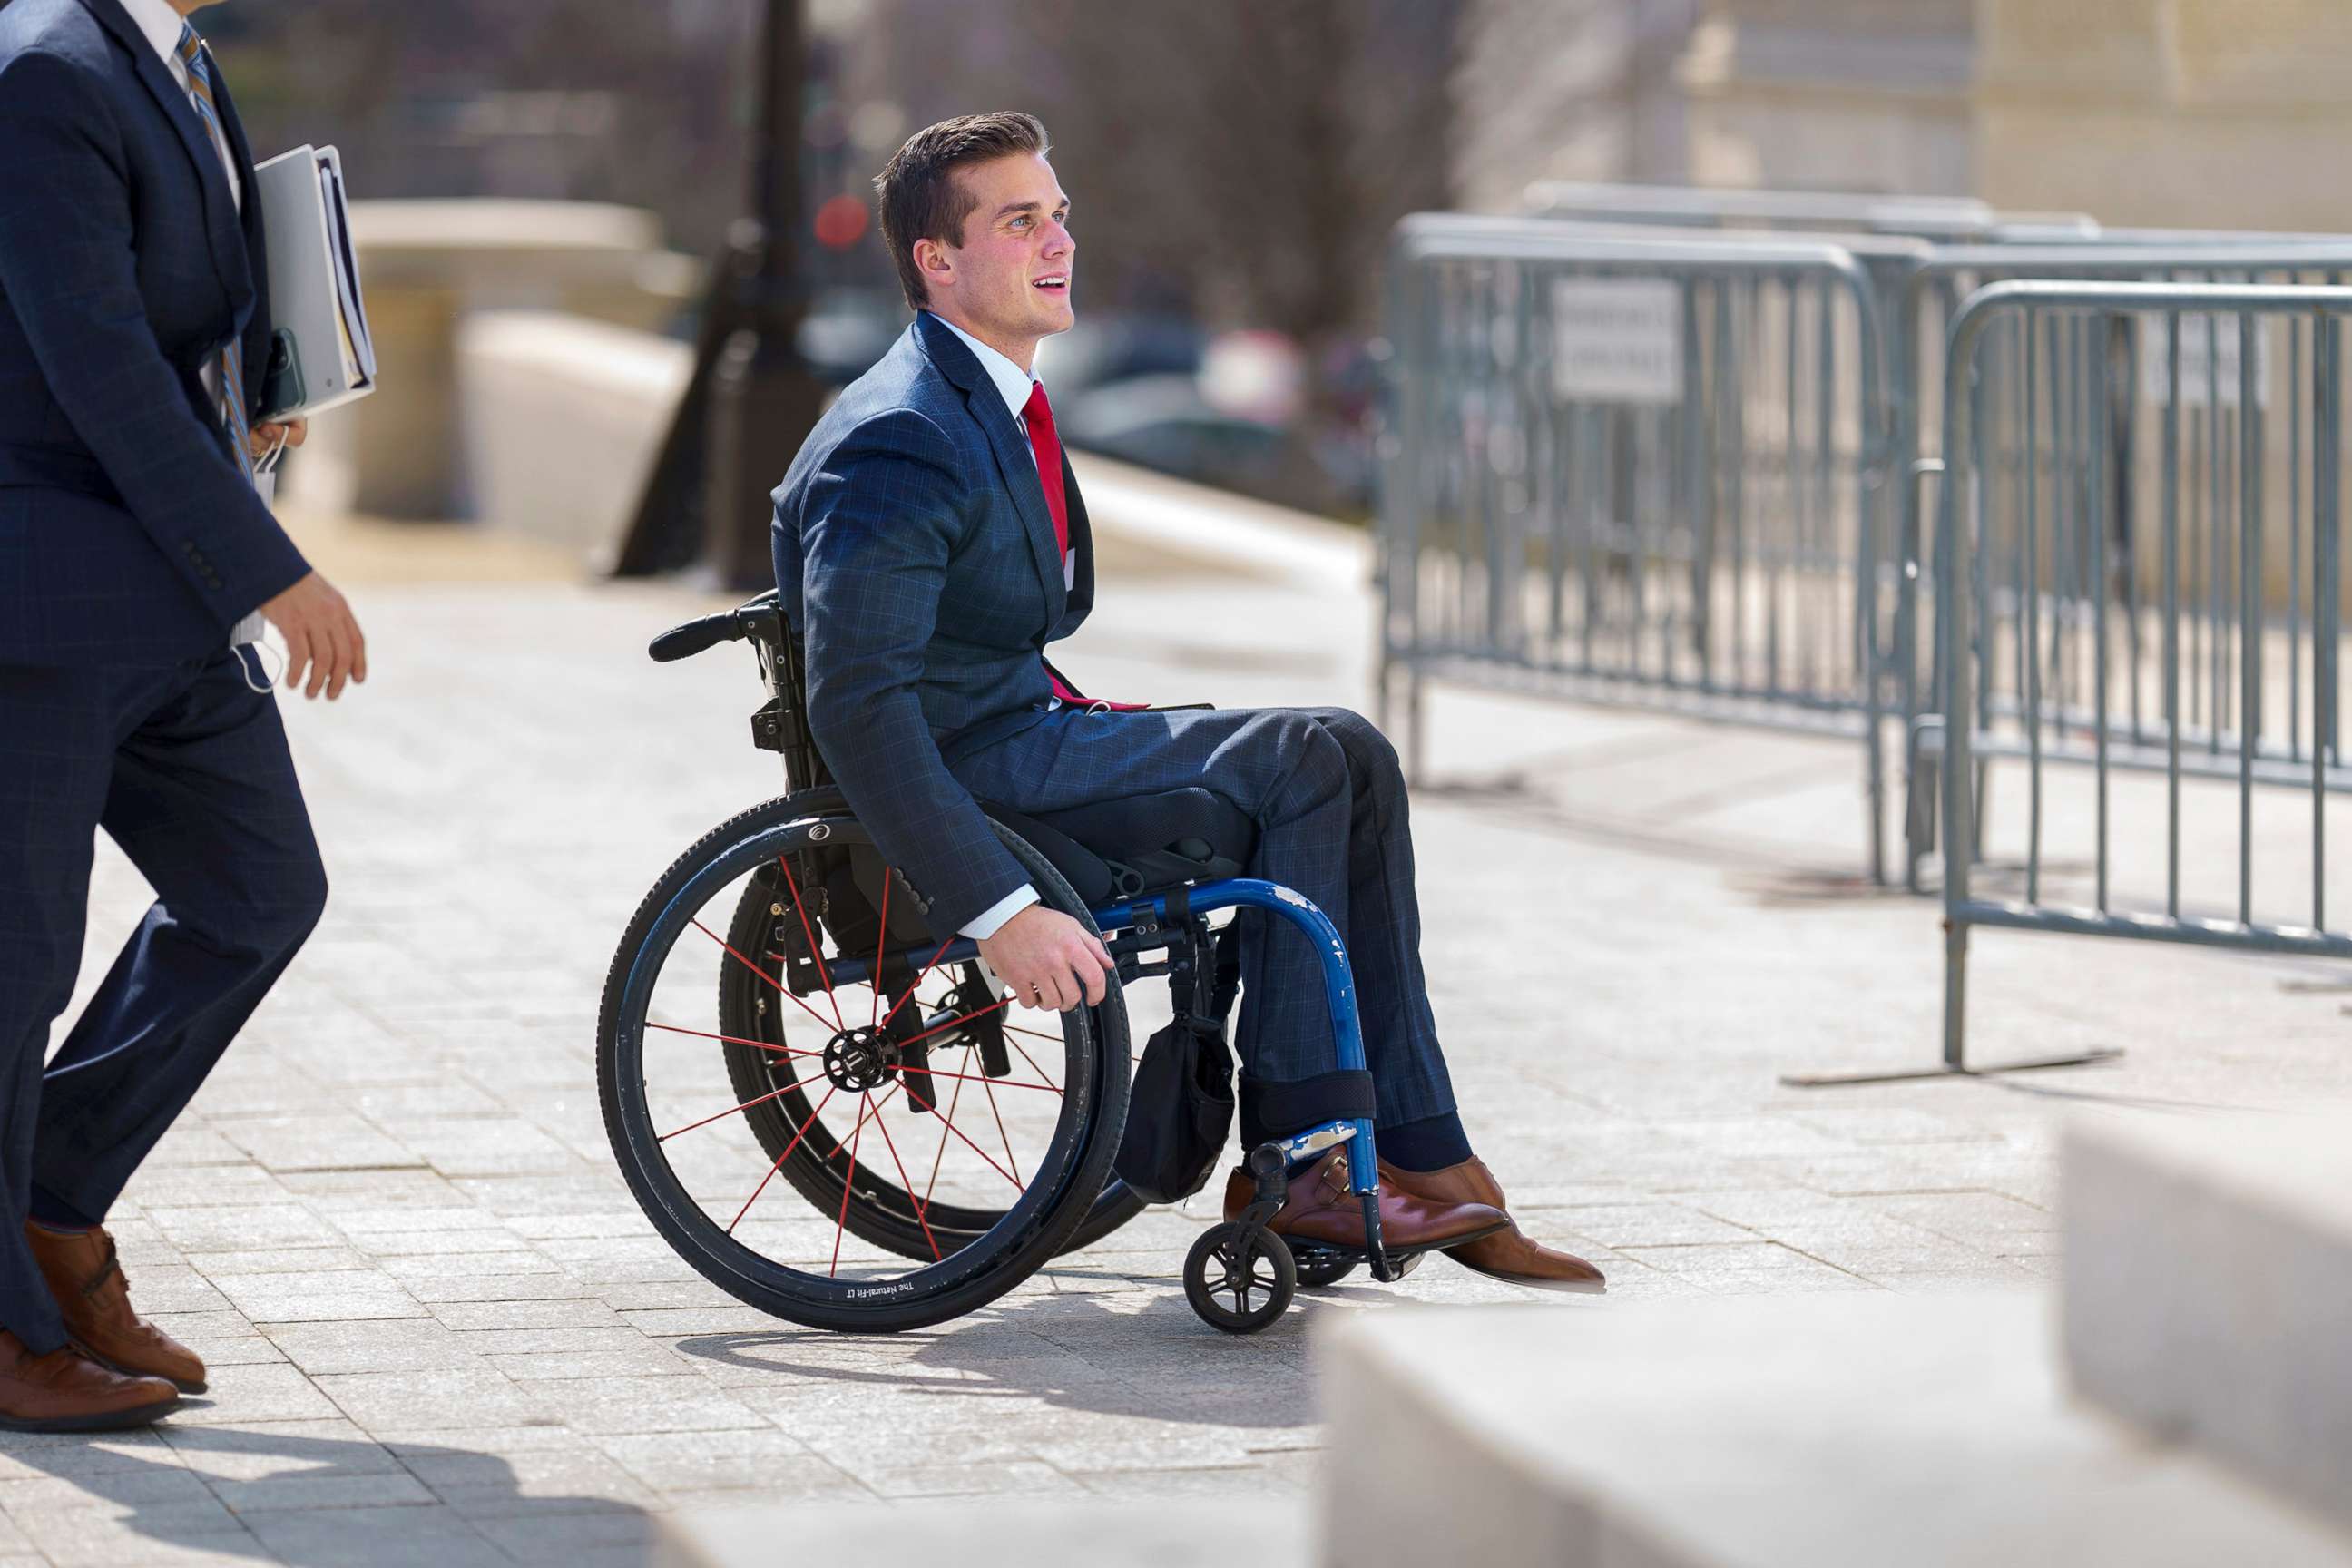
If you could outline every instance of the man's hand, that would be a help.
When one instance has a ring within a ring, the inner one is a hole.
[[[252,426],[248,433],[249,455],[257,461],[264,458],[282,441],[286,447],[300,447],[307,439],[308,422],[305,416],[293,416],[282,422],[266,422]]]
[[[1090,1005],[1101,1003],[1107,992],[1105,975],[1117,966],[1099,940],[1071,917],[1034,903],[1014,915],[995,934],[977,942],[982,960],[1013,989],[1017,1003],[1040,1009],[1067,1011],[1082,1000]]]
[[[261,614],[283,635],[288,651],[287,686],[290,689],[301,683],[306,668],[310,672],[305,698],[316,699],[323,688],[330,701],[340,698],[347,679],[363,683],[368,674],[364,637],[344,597],[315,570],[259,607]]]

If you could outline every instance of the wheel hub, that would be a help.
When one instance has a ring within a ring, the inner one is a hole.
[[[881,1084],[897,1050],[876,1027],[858,1027],[837,1034],[825,1047],[821,1062],[826,1078],[836,1089],[855,1093],[865,1093]]]

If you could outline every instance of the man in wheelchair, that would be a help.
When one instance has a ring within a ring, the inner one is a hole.
[[[1425,993],[1405,788],[1393,751],[1371,723],[1349,710],[1153,708],[1087,700],[1045,660],[1045,646],[1079,627],[1095,596],[1087,515],[1057,438],[1045,390],[1029,372],[1039,340],[1070,328],[1074,247],[1043,127],[1026,114],[998,112],[944,121],[909,138],[878,178],[883,232],[916,320],[886,357],[845,392],[806,440],[775,494],[774,552],[782,604],[804,642],[807,722],[826,764],[886,856],[903,872],[931,930],[974,937],[984,963],[1030,1007],[1062,1010],[1102,1002],[1114,959],[1076,919],[1047,908],[977,803],[1035,816],[1092,809],[1128,812],[1139,833],[1214,837],[1255,876],[1305,894],[1345,933],[1370,1074],[1335,1072],[1318,954],[1307,935],[1250,910],[1239,912],[1243,1003],[1234,1043],[1243,1064],[1239,1107],[1245,1148],[1339,1118],[1374,1116],[1380,1158],[1380,1222],[1389,1247],[1437,1247],[1482,1274],[1557,1289],[1600,1289],[1598,1268],[1524,1237],[1463,1130]],[[1366,1226],[1346,1178],[1344,1144],[1295,1176],[1269,1229],[1285,1237],[1360,1247]],[[1251,1183],[1238,1172],[1226,1195],[1229,1219],[1250,1202]]]

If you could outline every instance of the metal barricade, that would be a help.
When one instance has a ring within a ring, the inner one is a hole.
[[[1522,208],[1531,216],[1720,229],[1860,232],[1914,237],[1948,242],[1992,239],[2011,232],[2047,240],[2095,237],[2101,226],[2083,213],[2001,213],[1978,198],[1943,195],[1892,195],[1789,190],[1561,181],[1541,181],[1527,187]]]
[[[2352,931],[2331,926],[2327,854],[2331,796],[2352,787],[2341,744],[2343,321],[2352,313],[2352,288],[2018,280],[1979,289],[1954,315],[1943,373],[1934,630],[1944,671],[1940,795],[1945,820],[1946,989],[1942,1063],[1927,1072],[1787,1080],[1806,1085],[1974,1071],[1965,1054],[1969,936],[1979,927],[2118,937],[2331,958],[2352,958]],[[1977,763],[1997,754],[2026,763],[2022,859],[2013,867],[1983,860]],[[2064,820],[2087,844],[2087,868],[2051,861],[2050,767],[2080,761],[2092,772],[2087,798]],[[2257,844],[2257,789],[2289,785],[2307,798],[2307,824],[2282,855],[2277,799],[2264,797],[2270,833]],[[2158,437],[2119,464],[2120,411],[2154,406]],[[2076,1053],[2011,1067],[2072,1064],[2111,1052]],[[2307,858],[2308,891],[2283,870]],[[2136,560],[2120,553],[2122,540],[2153,546]],[[2233,859],[2192,851],[2234,841]],[[2117,862],[2117,842],[2152,851]],[[1996,372],[2015,377],[2003,397]]]
[[[1719,721],[1843,735],[1863,741],[1870,874],[1885,880],[1882,718],[1888,528],[1876,503],[1888,457],[1878,325],[1870,280],[1853,255],[1836,245],[1759,240],[1607,241],[1538,221],[1423,215],[1401,224],[1391,248],[1387,313],[1393,358],[1380,518],[1382,625],[1379,714],[1387,728],[1395,675],[1406,680],[1408,772],[1420,776],[1425,731],[1423,684],[1430,677],[1651,707]]]
[[[2097,322],[2080,315],[2045,321],[2031,344],[2009,322],[1984,345],[1967,380],[1976,472],[1996,477],[1988,505],[2007,539],[2021,538],[2028,427],[2040,462],[2066,478],[2035,527],[2049,533],[2061,570],[2047,589],[2059,616],[2087,614],[2088,531],[2099,530],[2117,603],[2135,612],[2155,588],[2147,510],[2134,506],[2158,399],[2146,383],[2143,340],[2117,318]],[[2168,237],[2126,233],[2111,246],[1940,247],[1915,263],[1904,286],[1893,347],[1896,450],[1911,455],[1914,471],[1939,455],[1947,333],[1971,289],[2008,279],[2255,284],[2338,283],[2352,268],[2352,243],[2218,235],[2194,247],[2162,243]],[[1916,892],[1935,839],[1933,759],[1941,733],[1943,668],[1929,617],[1937,595],[1933,563],[1923,555],[1922,488],[1902,485],[1899,557],[1909,564],[1895,613],[1889,685],[1905,700],[1906,881]],[[2051,728],[2044,761],[2089,766],[2095,752],[2081,714],[2084,671],[2063,652],[2051,669],[2032,671],[2020,662],[1977,665],[1976,707],[2010,717],[2032,705]],[[2228,510],[2227,465],[2239,434],[2233,387],[2208,395],[2193,376],[2183,437],[2193,473],[2190,526],[2209,537],[2208,516]],[[2001,578],[2003,561],[1979,565],[1979,618],[2015,616],[2015,587]],[[2205,605],[2193,630],[2200,647],[2218,647],[2227,633],[2225,603]],[[2137,636],[2137,617],[2127,614],[2122,657],[2151,669],[2158,651]],[[2302,399],[2303,337],[2284,344],[2287,395]],[[2235,347],[2234,327],[2209,321],[2191,352]],[[2301,469],[2283,453],[2293,526],[2299,529]],[[2135,733],[2144,733],[2145,680],[2127,692]],[[2222,709],[2224,695],[2199,686],[2192,718]],[[2008,753],[2000,747],[1978,750],[1979,805],[1992,759]],[[2137,747],[2123,765],[2152,765]],[[2307,421],[2299,414],[2286,424],[2298,437]]]

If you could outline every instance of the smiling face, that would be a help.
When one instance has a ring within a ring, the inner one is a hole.
[[[951,176],[976,203],[964,221],[961,246],[928,238],[916,241],[912,250],[929,295],[929,308],[1028,369],[1038,340],[1067,330],[1076,322],[1070,295],[1076,245],[1066,226],[1069,205],[1044,155],[1017,153],[958,168]]]

